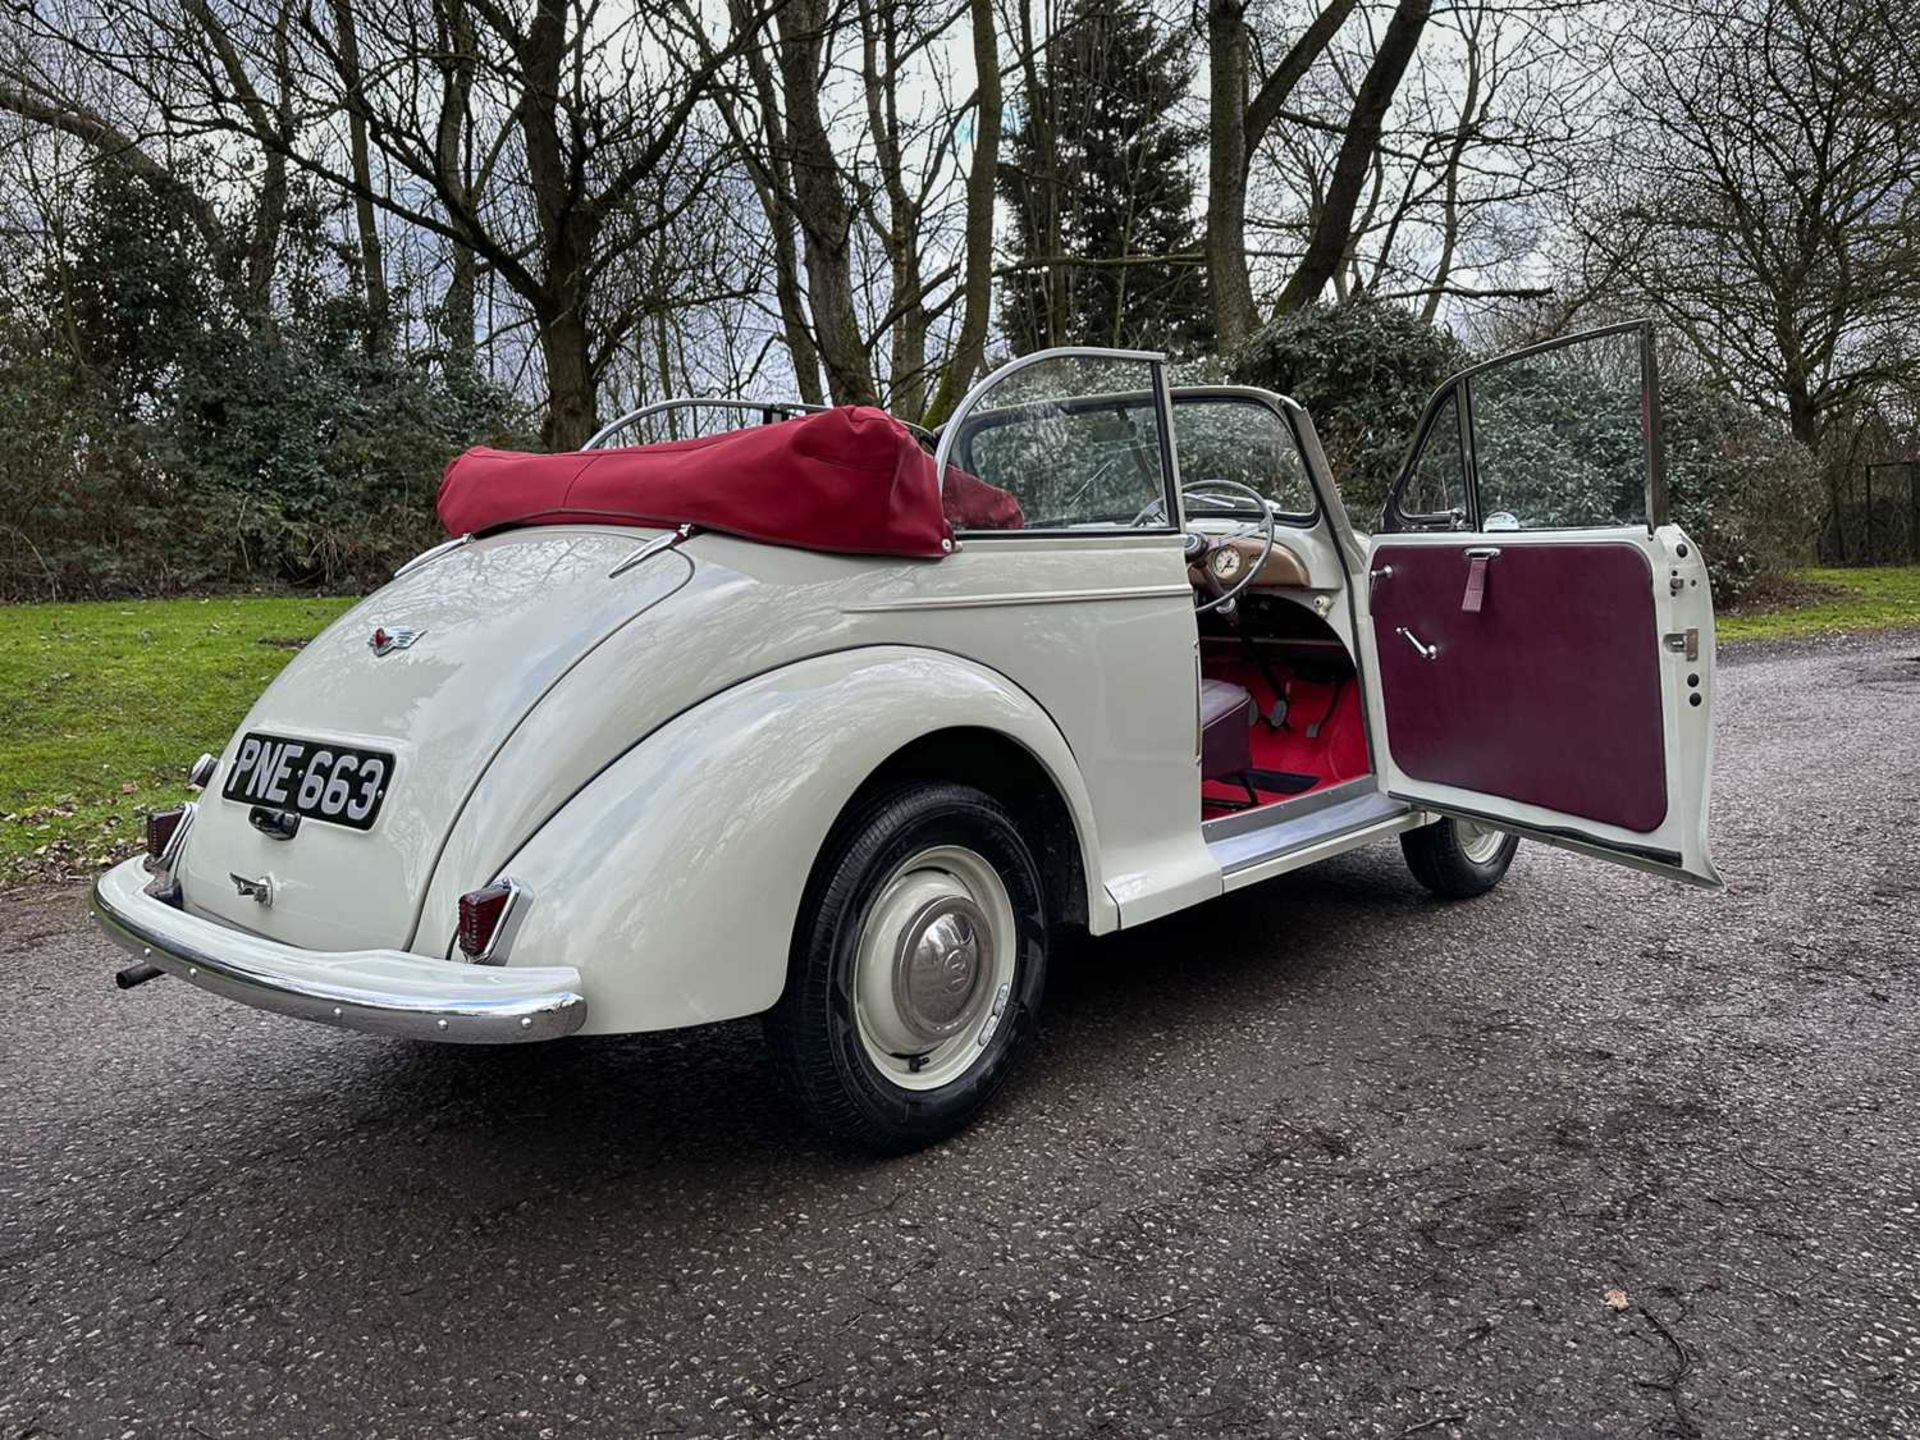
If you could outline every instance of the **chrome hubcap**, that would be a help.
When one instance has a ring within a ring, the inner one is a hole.
[[[929,1041],[940,1040],[961,1028],[974,1010],[984,971],[982,965],[983,936],[991,944],[991,927],[980,907],[967,898],[951,897],[930,901],[904,932],[895,968],[895,1000],[901,1017],[917,1035]]]
[[[1010,898],[996,871],[983,857],[962,847],[944,846],[923,851],[900,866],[878,891],[864,920],[855,958],[854,993],[856,1026],[866,1054],[888,1079],[904,1088],[926,1089],[949,1083],[977,1063],[997,1029],[1011,994],[1016,958],[1016,926]]]

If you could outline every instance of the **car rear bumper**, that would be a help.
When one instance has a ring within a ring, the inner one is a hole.
[[[588,1013],[578,971],[572,967],[494,968],[468,965],[391,950],[320,952],[283,944],[198,917],[145,893],[149,875],[138,857],[107,871],[96,884],[92,900],[95,917],[112,940],[140,959],[202,988],[256,1008],[363,1032],[453,1043],[516,1043],[557,1038],[579,1030]]]

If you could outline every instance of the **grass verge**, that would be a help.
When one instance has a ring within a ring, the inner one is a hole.
[[[347,599],[228,597],[222,598],[89,604],[0,606],[0,884],[80,879],[140,845],[140,815],[185,797],[184,770],[201,751],[219,751],[257,695],[303,643],[353,603]],[[1920,567],[1801,571],[1772,602],[1720,616],[1716,630],[1722,641],[1775,639],[1920,624]]]
[[[81,604],[0,606],[0,884],[78,878],[139,847],[143,812],[186,797],[185,770],[199,753],[220,750],[251,703],[298,648],[353,602],[336,599],[227,597],[202,599]]]
[[[1920,566],[1852,569],[1811,569],[1796,571],[1787,594],[1716,617],[1716,633],[1719,641],[1768,640],[1920,625]]]

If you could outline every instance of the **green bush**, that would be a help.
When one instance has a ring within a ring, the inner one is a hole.
[[[238,314],[197,239],[163,196],[109,166],[91,178],[85,211],[63,262],[30,279],[0,332],[0,490],[8,499],[0,530],[0,598],[74,598],[292,582],[337,589],[369,587],[439,536],[432,505],[444,463],[469,444],[508,436],[507,397],[469,375],[399,355],[369,355],[358,297],[323,285],[297,286],[272,321]],[[307,271],[325,273],[325,241],[317,227],[293,227],[286,243],[309,248]]]
[[[1468,351],[1447,331],[1427,324],[1402,306],[1369,298],[1310,305],[1267,326],[1226,359],[1232,380],[1272,390],[1296,400],[1308,410],[1350,513],[1363,529],[1370,528],[1403,461],[1423,406],[1447,376],[1469,363]]]
[[[1702,547],[1719,605],[1734,602],[1760,582],[1811,562],[1825,499],[1815,455],[1792,438],[1783,422],[1759,415],[1705,381],[1664,376],[1661,388],[1670,515]]]

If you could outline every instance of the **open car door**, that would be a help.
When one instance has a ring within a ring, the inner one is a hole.
[[[1635,322],[1558,340],[1500,357],[1455,376],[1433,397],[1370,547],[1369,577],[1356,599],[1374,683],[1368,697],[1377,764],[1390,793],[1411,803],[1651,871],[1718,886],[1707,838],[1715,677],[1713,611],[1706,568],[1696,546],[1667,519],[1654,354],[1649,325]]]

